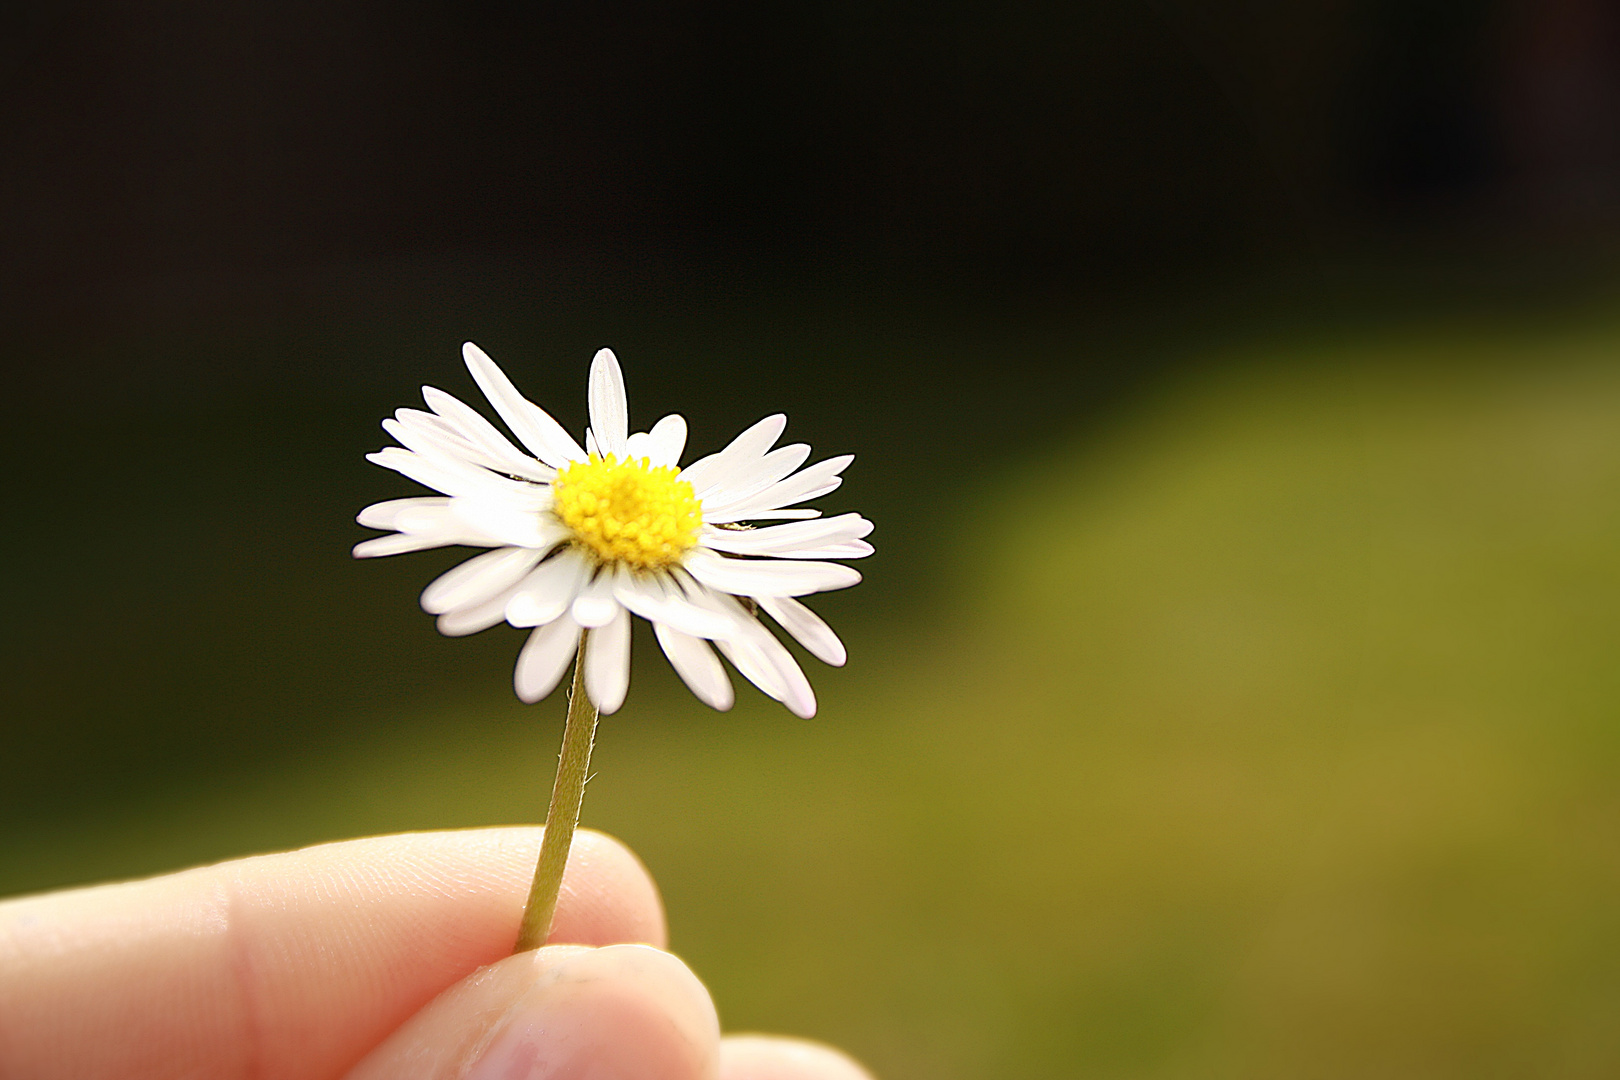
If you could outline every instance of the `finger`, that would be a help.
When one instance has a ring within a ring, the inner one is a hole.
[[[718,1080],[873,1080],[868,1072],[843,1053],[823,1044],[803,1040],[757,1035],[742,1035],[723,1038],[720,1048]]]
[[[149,880],[21,899],[0,904],[0,1076],[99,1078],[103,1077],[314,1078],[338,1076],[445,987],[511,952],[542,831],[533,827],[379,837],[236,861]],[[612,838],[581,830],[570,855],[552,939],[594,944],[630,941],[664,942],[663,915],[654,884],[634,856]]]
[[[719,1044],[718,1020],[707,992],[693,974],[674,956],[643,945],[616,945],[599,949],[559,946],[507,958],[472,975],[428,1004],[348,1075],[348,1080],[551,1080],[630,1076],[639,1080],[713,1080]]]

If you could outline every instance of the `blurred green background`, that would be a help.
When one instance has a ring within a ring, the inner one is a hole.
[[[825,509],[861,511],[879,523],[864,585],[812,601],[851,645],[842,671],[805,659],[822,711],[804,723],[747,688],[727,715],[696,705],[642,634],[629,705],[603,725],[584,819],[635,847],[663,887],[675,947],[713,988],[727,1027],[801,1032],[846,1046],[883,1077],[1606,1077],[1620,1072],[1620,131],[1620,25],[1602,4],[1312,3],[850,7],[322,5],[21,5],[0,37],[0,306],[8,380],[4,552],[11,614],[0,630],[0,894],[40,890],[372,832],[537,820],[561,729],[561,701],[524,708],[509,691],[516,631],[442,640],[414,597],[457,551],[354,563],[357,509],[413,487],[361,458],[386,440],[376,423],[429,382],[476,402],[456,350],[473,338],[571,429],[582,428],[588,357],[610,344],[625,364],[635,424],[682,411],[699,455],[767,412],[787,411],[790,437],[858,460]]]

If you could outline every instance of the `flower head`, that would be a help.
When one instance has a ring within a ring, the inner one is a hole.
[[[811,450],[802,443],[772,449],[785,427],[786,417],[774,414],[748,428],[724,449],[681,468],[687,425],[679,415],[666,416],[646,432],[630,433],[623,377],[613,352],[603,348],[592,362],[588,388],[590,422],[583,449],[551,416],[523,397],[488,356],[470,342],[462,348],[467,366],[491,405],[524,447],[519,449],[476,410],[440,390],[423,388],[428,411],[402,409],[382,425],[400,444],[367,456],[443,494],[378,503],[360,512],[360,524],[393,532],[361,543],[353,552],[363,558],[452,545],[490,548],[432,581],[420,600],[445,635],[471,634],[503,621],[532,631],[516,662],[515,685],[520,699],[537,702],[556,687],[589,629],[584,675],[587,693],[603,714],[623,704],[629,680],[629,615],[647,618],[668,660],[699,699],[720,710],[732,706],[733,687],[711,644],[754,684],[801,717],[815,714],[815,694],[791,654],[756,616],[762,610],[820,660],[841,666],[845,648],[827,625],[795,597],[856,584],[858,571],[830,560],[870,555],[871,522],[854,513],[827,518],[798,504],[834,490],[852,455],[831,458],[801,469]],[[743,522],[786,521],[753,529]]]

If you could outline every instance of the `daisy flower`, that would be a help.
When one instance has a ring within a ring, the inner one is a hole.
[[[680,415],[666,416],[645,432],[630,433],[623,376],[613,352],[604,348],[593,358],[588,383],[589,424],[581,447],[546,411],[526,400],[485,352],[469,342],[462,350],[473,379],[523,448],[508,439],[480,413],[442,390],[423,388],[428,411],[401,409],[382,426],[399,443],[367,457],[442,494],[380,502],[359,513],[361,525],[393,531],[354,548],[360,558],[453,545],[489,548],[432,581],[420,600],[445,635],[468,635],[504,621],[531,631],[515,666],[515,692],[528,703],[546,697],[561,680],[589,630],[582,670],[584,692],[602,713],[614,713],[625,700],[629,677],[631,615],[649,620],[664,654],[696,697],[722,711],[735,701],[732,686],[714,648],[761,690],[803,718],[815,715],[815,693],[792,655],[757,616],[761,611],[820,660],[841,666],[847,653],[835,633],[797,597],[856,584],[860,573],[832,560],[868,556],[872,523],[855,513],[826,518],[798,504],[835,490],[853,455],[836,456],[802,469],[811,451],[804,443],[774,448],[787,423],[778,413],[746,429],[722,450],[680,467],[688,428]]]

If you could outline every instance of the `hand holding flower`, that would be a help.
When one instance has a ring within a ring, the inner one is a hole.
[[[841,1054],[816,1044],[754,1036],[722,1039],[708,993],[679,960],[662,950],[666,936],[657,890],[636,858],[616,840],[580,832],[559,903],[554,940],[574,943],[508,956],[539,838],[532,827],[378,837],[235,861],[147,880],[0,902],[0,1076],[46,1080],[141,1080],[184,1076],[204,1080],[334,1080],[339,1077],[426,1080],[552,1080],[588,1076],[634,1077],[638,1080],[861,1080],[866,1074]]]

